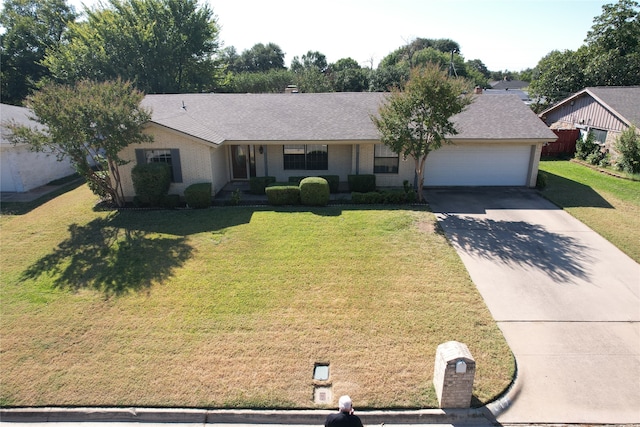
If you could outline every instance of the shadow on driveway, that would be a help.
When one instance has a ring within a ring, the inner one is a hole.
[[[588,254],[588,248],[572,237],[549,232],[541,226],[521,221],[500,221],[442,214],[438,214],[438,218],[441,225],[446,231],[452,243],[459,246],[472,255],[486,259],[528,266],[542,271],[549,275],[555,281],[570,282],[572,278],[585,278],[588,272],[587,268],[593,259]]]

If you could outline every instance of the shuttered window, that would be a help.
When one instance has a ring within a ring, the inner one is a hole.
[[[171,182],[175,183],[179,183],[183,182],[181,169],[180,154],[179,149],[136,149],[135,151],[137,164],[160,162],[169,164],[172,172]]]

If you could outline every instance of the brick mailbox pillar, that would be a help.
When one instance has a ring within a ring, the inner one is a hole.
[[[455,341],[449,341],[438,346],[435,361],[433,382],[438,399],[440,408],[469,408],[471,404],[472,392],[476,368],[474,360],[468,348],[465,344]]]

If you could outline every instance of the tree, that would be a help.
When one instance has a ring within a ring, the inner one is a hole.
[[[0,18],[0,24],[5,30],[0,36],[1,87],[0,92],[3,103],[19,104],[35,87],[37,82],[44,77],[49,75],[48,69],[41,63],[45,56],[47,49],[55,49],[61,42],[69,24],[76,19],[76,15],[72,7],[68,5],[65,0],[6,0]]]
[[[324,92],[329,92],[333,90],[331,83],[326,74],[328,67],[325,55],[317,51],[309,51],[300,58],[296,55],[292,60],[290,70],[294,73],[295,83],[301,92],[313,93]]]
[[[538,78],[532,81],[529,87],[529,93],[532,98],[538,99],[537,105],[533,106],[536,111],[541,111],[548,106],[553,104],[580,90],[586,86],[586,77],[584,72],[586,60],[586,48],[582,47],[576,52],[570,50],[562,51],[553,51],[539,61],[537,67]]]
[[[276,43],[269,43],[266,45],[258,43],[251,48],[243,51],[238,60],[235,69],[240,72],[265,72],[271,70],[278,70],[285,69],[284,60],[285,55],[281,48]]]
[[[338,92],[360,92],[368,90],[369,86],[369,70],[363,69],[353,58],[342,58],[335,63],[328,66],[328,76],[332,84],[334,90]]]
[[[422,190],[424,183],[424,169],[426,160],[430,152],[441,147],[443,143],[447,143],[450,136],[457,134],[454,124],[451,120],[452,116],[461,112],[472,102],[471,96],[463,94],[469,90],[469,84],[463,79],[451,78],[437,65],[429,63],[426,67],[413,69],[403,92],[395,89],[378,110],[379,115],[371,117],[380,135],[382,143],[390,147],[392,151],[406,157],[413,157],[415,164],[415,177],[414,181],[419,200],[423,200]]]
[[[163,93],[196,92],[210,89],[214,84],[218,69],[212,55],[218,50],[218,28],[213,12],[208,5],[198,6],[198,0],[109,0],[109,5],[100,9],[86,10],[88,20],[70,25],[69,41],[50,51],[44,61],[57,81],[70,84],[85,79],[99,81],[114,80],[118,78],[134,82],[137,88],[147,93]]]
[[[632,174],[636,174],[640,173],[640,135],[635,126],[631,126],[620,135],[616,141],[615,148],[619,154],[616,164],[617,168]]]
[[[286,69],[273,69],[266,72],[245,72],[232,74],[229,84],[223,90],[234,93],[282,93],[288,85],[292,84],[294,77],[292,73]]]
[[[309,51],[303,55],[301,60],[297,55],[293,57],[290,69],[295,73],[313,69],[320,71],[321,73],[326,71],[328,65],[327,64],[326,56],[318,51]]]
[[[619,0],[614,4],[604,5],[602,14],[594,19],[594,23],[585,40],[585,44],[576,51],[553,51],[540,60],[535,70],[529,74],[535,77],[530,86],[530,96],[547,101],[535,107],[537,111],[587,86],[624,86],[640,84],[640,4],[632,0]]]
[[[120,206],[125,205],[119,169],[126,162],[118,157],[118,153],[127,145],[152,141],[152,136],[143,133],[143,127],[151,118],[150,112],[139,105],[143,97],[142,93],[134,89],[129,82],[118,81],[97,83],[83,80],[72,86],[49,84],[28,98],[28,105],[34,114],[32,119],[41,125],[33,128],[13,123],[7,125],[11,132],[10,139],[13,143],[28,143],[33,151],[49,152],[55,154],[59,160],[66,158],[70,159],[78,173],[86,179],[91,190],[99,196]]]

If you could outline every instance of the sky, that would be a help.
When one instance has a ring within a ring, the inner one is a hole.
[[[318,51],[325,55],[329,63],[349,57],[364,66],[377,66],[381,59],[399,47],[416,38],[445,38],[454,40],[460,45],[462,54],[466,60],[479,59],[492,71],[519,71],[536,66],[540,59],[553,50],[576,50],[583,44],[594,18],[602,14],[602,5],[614,3],[618,0],[315,0],[199,0],[210,5],[221,28],[220,37],[223,47],[234,46],[239,53],[258,43],[276,43],[285,53],[285,61],[288,66],[294,56],[300,57],[309,51]],[[80,11],[81,5],[94,6],[98,0],[67,0]]]

